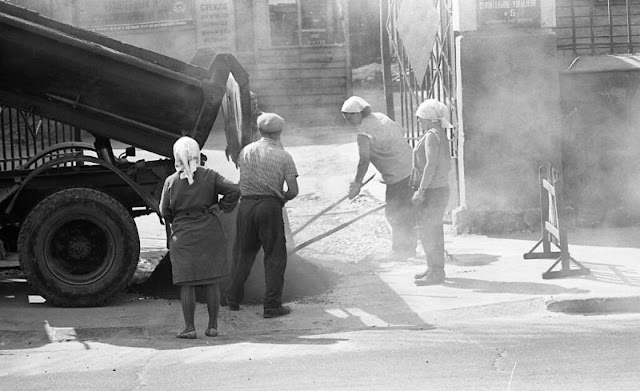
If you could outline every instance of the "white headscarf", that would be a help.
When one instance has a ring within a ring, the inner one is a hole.
[[[174,144],[173,149],[176,170],[179,174],[179,177],[183,179],[186,178],[191,186],[194,181],[194,174],[200,163],[200,149],[196,140],[190,137],[180,137]]]
[[[370,107],[370,104],[363,99],[357,96],[352,96],[345,101],[342,106],[341,112],[346,113],[358,113],[362,112],[365,108]]]
[[[442,128],[451,128],[455,127],[449,121],[450,116],[450,112],[446,105],[435,99],[428,99],[419,105],[416,111],[416,116],[427,120],[434,121],[439,120],[441,124]]]

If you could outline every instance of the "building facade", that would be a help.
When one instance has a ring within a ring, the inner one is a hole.
[[[11,0],[10,2],[36,11],[48,17],[102,34],[118,40],[188,62],[201,50],[234,54],[250,75],[251,88],[258,96],[258,101],[262,110],[277,111],[290,121],[296,122],[325,123],[339,120],[339,107],[351,91],[351,72],[349,50],[347,0]]]

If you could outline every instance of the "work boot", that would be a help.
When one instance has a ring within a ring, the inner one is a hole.
[[[286,306],[279,306],[281,307],[271,308],[265,308],[264,311],[263,317],[266,318],[273,318],[286,315],[290,313],[291,311],[290,307]]]
[[[436,271],[428,268],[423,277],[418,278],[417,277],[415,281],[416,285],[423,286],[434,285],[438,285],[443,283],[445,279],[445,274],[444,270],[440,270]],[[416,277],[420,276],[417,273]]]

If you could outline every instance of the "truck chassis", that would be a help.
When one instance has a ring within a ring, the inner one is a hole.
[[[210,55],[209,68],[192,65],[49,19],[28,10],[0,2],[0,157],[0,237],[7,251],[18,253],[21,267],[30,285],[51,303],[60,306],[100,306],[128,284],[139,262],[140,244],[134,217],[154,213],[159,214],[158,203],[165,178],[173,172],[172,145],[180,137],[188,134],[204,146],[221,107],[241,107],[241,112],[229,115],[241,119],[239,127],[226,126],[227,155],[234,159],[251,137],[249,76],[231,54]],[[159,155],[160,159],[131,161],[136,147]],[[126,152],[115,157],[111,141],[118,141]],[[222,105],[224,99],[238,99],[237,104]]]

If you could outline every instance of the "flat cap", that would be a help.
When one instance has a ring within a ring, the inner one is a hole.
[[[362,112],[365,108],[370,107],[370,104],[363,99],[357,96],[352,96],[343,103],[342,107],[341,112],[346,113],[358,113]]]
[[[259,129],[263,132],[268,133],[274,133],[282,131],[285,123],[284,119],[278,115],[274,113],[262,113],[257,119],[257,125]]]

